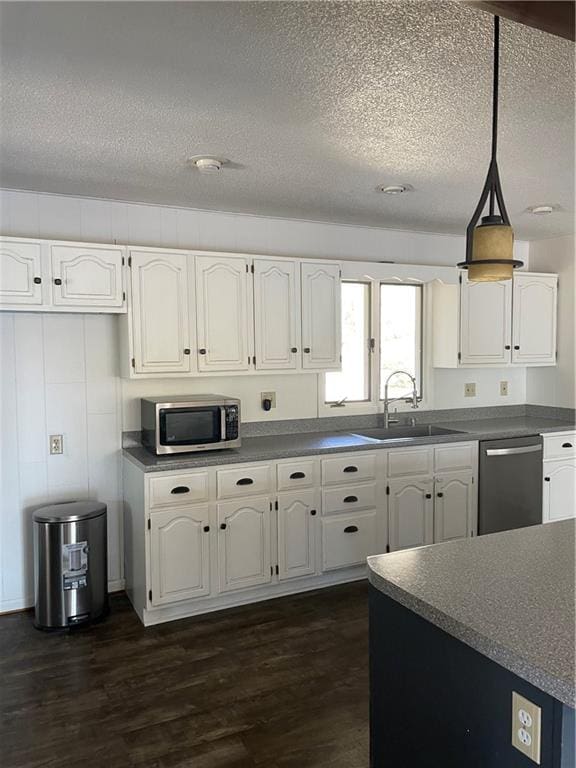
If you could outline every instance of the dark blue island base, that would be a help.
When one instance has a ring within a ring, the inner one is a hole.
[[[541,767],[546,768],[575,768],[574,732],[575,714],[573,709],[540,690],[384,594],[370,585],[370,732],[371,768],[527,768],[537,765],[512,746],[512,692],[516,691],[542,708]]]

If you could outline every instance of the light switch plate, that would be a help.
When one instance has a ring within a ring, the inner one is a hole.
[[[476,395],[476,384],[474,383],[466,383],[464,387],[464,393],[465,397],[475,397]]]
[[[52,455],[58,455],[63,454],[63,435],[50,435],[49,439],[50,453]]]
[[[540,766],[541,724],[541,708],[517,693],[512,691],[512,745],[536,764]]]

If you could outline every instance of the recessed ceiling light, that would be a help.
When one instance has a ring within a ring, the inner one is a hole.
[[[376,189],[380,192],[390,195],[398,195],[406,193],[413,191],[413,186],[406,184],[398,184],[394,185],[381,185]]]
[[[228,162],[228,160],[208,155],[200,155],[189,158],[189,162],[201,173],[206,174],[215,174],[221,171],[223,166]]]
[[[548,215],[559,209],[556,205],[547,204],[541,204],[539,205],[531,206],[527,208],[527,212],[536,215]]]

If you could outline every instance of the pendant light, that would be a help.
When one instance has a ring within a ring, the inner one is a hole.
[[[499,65],[499,34],[500,18],[494,16],[494,56],[492,134],[492,145],[490,165],[480,199],[466,230],[466,260],[457,266],[468,270],[469,281],[498,281],[511,279],[514,268],[522,266],[523,262],[513,259],[513,241],[514,237],[503,198],[496,156],[497,148]],[[477,226],[478,221],[489,198],[489,214],[481,218],[481,223]],[[499,213],[495,213],[497,204]]]

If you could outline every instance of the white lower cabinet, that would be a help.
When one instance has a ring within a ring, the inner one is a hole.
[[[543,462],[544,471],[543,494],[543,522],[552,522],[576,516],[576,458]]]
[[[364,564],[369,555],[375,554],[379,551],[377,531],[377,511],[349,515],[336,515],[322,519],[322,537],[323,567],[325,571]]]
[[[219,590],[223,592],[257,586],[269,583],[272,579],[271,554],[271,504],[270,497],[264,496],[221,503],[217,504],[219,581]]]
[[[150,542],[151,586],[149,597],[151,604],[157,606],[207,595],[210,591],[210,518],[208,505],[154,511],[150,516]]]
[[[394,480],[389,483],[389,545],[390,551],[394,551],[433,543],[434,535],[433,512],[434,508],[432,479],[406,478],[401,480]]]
[[[436,478],[435,485],[434,512],[434,543],[449,541],[468,537],[476,534],[475,513],[477,507],[476,498],[477,486],[474,482],[474,476],[468,473],[442,478]]]
[[[278,494],[278,578],[282,580],[314,574],[316,570],[316,534],[319,506],[319,494],[317,490],[311,489]]]

